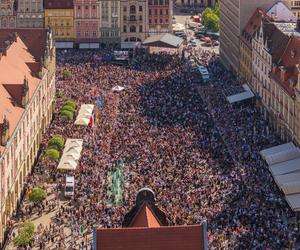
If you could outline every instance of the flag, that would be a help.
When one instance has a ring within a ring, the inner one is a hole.
[[[89,123],[90,128],[94,127],[93,126],[93,124],[94,120],[93,115],[91,115]]]
[[[100,109],[102,105],[102,103],[100,97],[98,97],[97,100],[98,109]]]

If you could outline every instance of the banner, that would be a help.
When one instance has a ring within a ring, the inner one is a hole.
[[[129,52],[127,51],[114,51],[114,59],[118,61],[122,61],[130,59],[129,58]]]

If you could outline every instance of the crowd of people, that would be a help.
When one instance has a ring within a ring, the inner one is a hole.
[[[78,168],[75,172],[75,195],[73,200],[64,205],[54,203],[58,210],[57,218],[62,218],[49,228],[40,228],[39,239],[52,241],[51,232],[58,234],[53,240],[53,247],[64,248],[66,243],[72,250],[80,236],[76,232],[81,225],[91,234],[93,226],[108,228],[121,226],[124,216],[134,205],[137,191],[146,186],[154,191],[157,204],[166,214],[171,225],[199,224],[206,220],[208,225],[209,249],[290,249],[296,238],[296,232],[287,225],[286,219],[293,215],[279,192],[259,155],[261,149],[280,142],[269,129],[267,124],[251,102],[237,105],[230,105],[225,98],[226,89],[232,89],[238,85],[233,76],[220,65],[218,56],[208,51],[196,51],[194,55],[195,59],[206,66],[211,74],[210,82],[203,86],[196,81],[200,76],[195,72],[191,72],[190,65],[186,59],[178,55],[135,53],[135,58],[126,67],[94,59],[101,56],[101,51],[57,51],[56,88],[61,94],[56,103],[55,116],[43,141],[46,146],[51,135],[60,134],[67,138],[83,139],[84,145]],[[96,112],[94,125],[85,127],[75,126],[72,121],[62,121],[58,114],[63,102],[68,99],[75,100],[79,108],[82,103],[94,104],[96,109],[98,97],[102,103],[101,108]],[[109,174],[114,171],[117,160],[124,161],[124,176],[122,198],[122,204],[118,206],[111,204]],[[60,199],[60,194],[64,184],[64,174],[56,170],[57,164],[43,163],[38,164],[38,171],[55,182],[55,199]],[[64,227],[70,228],[74,240],[65,243]],[[67,68],[71,73],[71,77],[65,80],[63,72]],[[123,91],[115,92],[111,89],[116,85],[124,87]],[[55,239],[59,239],[60,245],[55,245]],[[47,249],[42,244],[39,249]]]

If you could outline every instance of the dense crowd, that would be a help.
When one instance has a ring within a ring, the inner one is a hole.
[[[57,101],[55,116],[44,139],[45,146],[50,136],[54,134],[61,134],[68,138],[80,138],[84,140],[84,146],[78,169],[75,173],[75,198],[66,205],[51,204],[59,207],[56,224],[46,229],[41,227],[38,242],[45,240],[53,241],[53,246],[65,248],[63,227],[71,228],[74,238],[70,245],[75,244],[78,237],[77,229],[81,224],[91,233],[92,226],[107,227],[120,227],[124,216],[134,204],[137,191],[141,188],[148,187],[154,190],[158,206],[165,211],[171,225],[195,224],[208,220],[209,249],[288,249],[295,239],[295,232],[287,226],[286,219],[292,215],[272,179],[259,155],[259,150],[279,142],[269,130],[268,126],[252,103],[233,105],[227,103],[224,93],[238,86],[233,76],[221,67],[217,55],[210,52],[196,51],[194,55],[197,60],[207,66],[211,75],[211,81],[206,85],[200,85],[197,80],[200,76],[191,70],[188,61],[178,55],[137,53],[129,65],[123,67],[94,59],[101,53],[89,51],[57,51],[57,90],[63,94]],[[60,119],[59,111],[64,100],[73,98],[78,104],[89,103],[97,106],[97,97],[101,98],[102,106],[92,127],[79,127]],[[121,206],[111,205],[109,174],[114,170],[116,161],[122,159],[124,163],[123,201]],[[54,181],[53,191],[57,200],[64,184],[64,174],[56,171],[56,165],[43,163],[38,165],[42,173]],[[63,79],[63,72],[67,68],[71,73],[71,79]],[[124,91],[113,93],[112,88],[118,85],[124,87]],[[51,232],[55,233],[56,237],[51,237]],[[41,244],[40,249],[46,248]]]

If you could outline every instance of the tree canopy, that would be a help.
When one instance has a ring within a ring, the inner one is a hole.
[[[13,240],[14,245],[18,247],[25,246],[29,244],[32,241],[34,233],[35,226],[34,225],[31,221],[25,221],[20,227],[18,231],[18,234]]]
[[[44,189],[37,187],[35,188],[30,192],[29,196],[29,200],[33,202],[39,202],[45,199],[47,194],[46,195],[46,191]]]
[[[220,5],[221,4],[217,3],[214,10],[208,7],[203,11],[202,16],[202,22],[204,26],[205,26],[207,30],[215,32],[218,32],[220,28]]]

